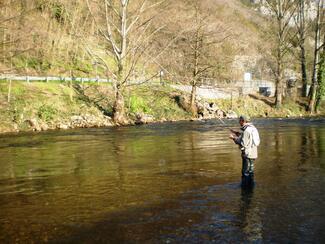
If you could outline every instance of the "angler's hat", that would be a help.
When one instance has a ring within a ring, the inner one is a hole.
[[[246,122],[248,122],[252,119],[247,115],[241,115],[239,118],[239,120],[242,120]]]

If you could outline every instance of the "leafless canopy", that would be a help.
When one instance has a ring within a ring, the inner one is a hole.
[[[88,9],[97,28],[98,34],[102,41],[101,43],[105,46],[105,53],[97,52],[95,47],[91,46],[91,44],[85,44],[88,52],[105,66],[109,73],[117,83],[117,86],[123,86],[127,83],[139,60],[147,50],[153,37],[162,27],[155,29],[151,28],[152,15],[148,14],[149,11],[164,1],[157,2],[153,4],[149,4],[147,0],[138,1],[120,0],[102,0],[99,2],[93,2],[87,0]],[[110,64],[113,58],[115,65]]]

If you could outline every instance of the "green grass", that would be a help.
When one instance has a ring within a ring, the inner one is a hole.
[[[3,116],[2,121],[7,121],[6,125],[16,123],[19,129],[24,129],[26,120],[33,119],[37,119],[48,123],[66,119],[75,114],[87,113],[90,106],[82,106],[83,103],[78,98],[72,89],[62,84],[35,82],[30,83],[20,82],[14,82],[12,88],[12,94],[10,103],[0,107],[0,112]],[[0,98],[2,105],[6,103],[8,84],[1,81],[0,86]],[[76,98],[70,101],[70,92]]]
[[[10,131],[15,124],[20,130],[24,130],[28,129],[28,125],[27,120],[35,119],[42,123],[55,124],[61,121],[68,121],[74,115],[90,114],[97,116],[101,115],[102,113],[111,114],[114,101],[114,92],[111,84],[85,83],[84,90],[85,95],[78,93],[74,89],[69,86],[68,82],[13,82],[12,87],[11,102],[6,104],[8,88],[8,82],[1,81],[0,84],[0,101],[3,106],[0,106],[0,110],[2,123],[0,127],[0,131]],[[165,119],[168,120],[176,120],[190,118],[190,115],[178,106],[174,99],[170,95],[173,90],[168,87],[164,87],[159,85],[145,85],[133,87],[124,91],[126,113],[132,118],[136,112],[151,115],[157,120]]]
[[[49,122],[53,120],[56,116],[58,112],[56,108],[52,105],[44,104],[38,108],[38,110],[37,114],[39,118],[47,122]]]
[[[13,58],[12,61],[12,65],[17,69],[31,69],[42,72],[50,70],[51,66],[50,62],[43,57],[28,56],[23,54],[22,55],[18,55]]]
[[[129,101],[130,113],[141,112],[152,115],[155,119],[159,120],[164,119],[170,120],[190,118],[190,114],[186,112],[178,106],[174,99],[170,96],[171,92],[175,92],[174,90],[166,86],[154,85],[147,85],[143,86],[137,87],[131,91],[131,96],[125,100]]]
[[[131,113],[136,113],[140,112],[145,113],[150,113],[151,111],[150,107],[148,106],[147,101],[145,101],[142,97],[133,95],[129,98],[129,109]]]
[[[289,100],[285,100],[282,108],[285,112],[286,110],[289,116],[293,116],[301,114],[304,114],[306,112],[304,108],[300,106],[296,103],[293,101]]]
[[[255,99],[248,97],[245,98],[239,98],[233,99],[233,101],[231,104],[231,100],[225,99],[220,99],[215,101],[221,109],[225,110],[225,111],[229,110],[233,110],[235,112],[239,115],[244,114],[248,115],[252,117],[266,117],[264,116],[273,117],[286,117],[307,116],[309,115],[305,108],[297,103],[289,99],[285,99],[281,108],[277,109],[274,107],[267,104],[263,101]],[[321,114],[324,114],[325,110],[321,110]]]

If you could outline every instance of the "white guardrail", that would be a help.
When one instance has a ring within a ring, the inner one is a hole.
[[[59,81],[63,82],[68,81],[85,82],[101,82],[99,83],[111,82],[111,80],[107,79],[97,78],[93,78],[73,77],[56,77],[48,76],[44,77],[32,76],[24,76],[6,75],[0,75],[0,80],[4,80],[21,81],[31,82],[34,81],[41,81],[45,82],[52,81]]]

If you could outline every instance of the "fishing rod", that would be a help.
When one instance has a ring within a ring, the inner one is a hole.
[[[232,129],[229,129],[231,133],[236,134],[234,135],[239,136],[240,134],[241,133]],[[225,125],[227,124],[219,117],[217,117],[222,124]]]
[[[225,125],[227,124],[219,117],[217,117],[222,124]]]

